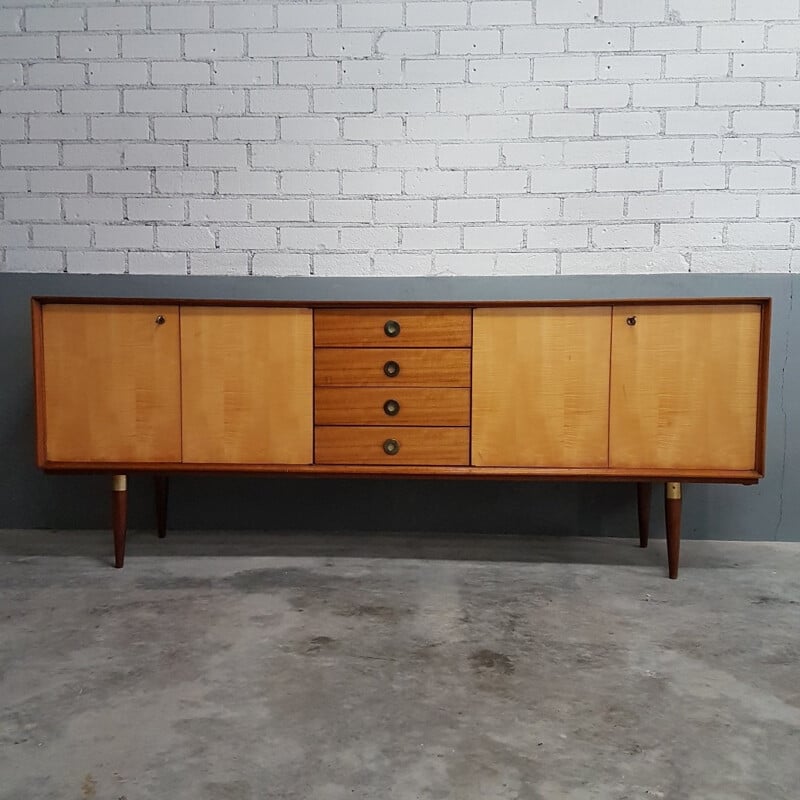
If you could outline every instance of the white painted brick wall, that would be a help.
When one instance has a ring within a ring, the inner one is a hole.
[[[650,272],[789,271],[800,244],[800,0],[341,0],[334,2],[230,0],[92,0],[0,0],[0,270],[148,274],[362,275],[547,274]]]

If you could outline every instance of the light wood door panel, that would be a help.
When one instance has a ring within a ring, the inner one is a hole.
[[[317,386],[390,387],[404,386],[425,387],[470,387],[470,349],[383,349],[357,348],[351,349],[317,348],[315,352],[315,382]],[[391,378],[385,374],[384,367],[391,360],[399,366],[399,372]]]
[[[380,388],[327,388],[317,387],[315,391],[315,421],[317,425],[436,426],[468,426],[470,413],[470,392],[468,388],[419,388],[397,387],[384,389]],[[387,413],[387,402],[390,411],[395,410],[394,415]]]
[[[45,453],[47,460],[59,462],[123,462],[138,463],[181,462],[179,322],[177,306],[62,304],[45,304],[42,310],[45,424]],[[163,316],[163,325],[155,322]]]
[[[447,308],[423,309],[403,308],[316,309],[315,314],[315,346],[323,347],[469,347],[471,338],[471,309]],[[383,326],[390,320],[398,324],[398,333],[394,336],[388,336]]]
[[[610,463],[611,467],[739,470],[754,469],[756,460],[761,307],[754,304],[700,304],[696,305],[615,306],[613,318],[610,429]]]
[[[409,465],[467,466],[469,462],[469,429],[462,427],[323,427],[316,428],[316,464],[349,464],[398,466]],[[396,442],[397,450],[394,454],[386,454],[384,444],[388,439]]]
[[[472,463],[477,466],[583,467],[605,467],[608,461],[608,416],[611,307],[558,307],[475,309],[473,321]]]
[[[310,309],[195,307],[181,307],[182,378],[184,463],[203,463],[266,464],[270,463],[307,464],[312,461],[313,433],[313,359],[312,314]]]

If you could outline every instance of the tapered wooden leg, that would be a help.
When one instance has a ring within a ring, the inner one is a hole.
[[[169,493],[169,478],[166,476],[155,476],[154,480],[156,509],[158,537],[165,538],[167,525],[168,497]]]
[[[638,514],[638,520],[640,547],[646,548],[648,544],[649,534],[651,504],[652,484],[648,482],[639,482],[637,486]]]
[[[669,578],[674,579],[678,578],[680,546],[681,512],[682,499],[680,482],[667,482],[665,489],[666,532],[668,556]]]
[[[115,559],[115,568],[122,568],[124,563],[127,526],[127,479],[125,475],[114,475],[112,479],[112,517]]]

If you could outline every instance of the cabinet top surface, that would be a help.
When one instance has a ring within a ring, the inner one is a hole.
[[[750,297],[652,297],[554,300],[546,299],[519,299],[504,301],[476,301],[374,300],[275,300],[208,298],[107,297],[51,296],[33,296],[31,301],[37,304],[140,305],[226,306],[259,307],[334,308],[503,308],[545,306],[552,307],[630,305],[699,305],[722,304],[751,304],[770,305],[771,298],[762,296]]]

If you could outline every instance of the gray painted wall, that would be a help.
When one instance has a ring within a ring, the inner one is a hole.
[[[0,528],[103,528],[109,525],[109,478],[89,475],[43,475],[35,466],[29,298],[33,295],[49,295],[328,300],[501,300],[716,296],[771,296],[774,300],[768,421],[767,477],[757,486],[689,485],[684,494],[684,537],[705,539],[800,540],[800,316],[791,299],[799,281],[797,275],[655,275],[514,278],[392,279],[254,278],[0,274]],[[542,533],[619,536],[636,534],[635,493],[632,485],[477,481],[300,479],[238,476],[177,476],[172,483],[170,526],[174,529],[234,529],[486,532]],[[130,482],[130,527],[152,528],[150,479],[135,476]],[[654,536],[661,534],[661,493],[654,505]]]

